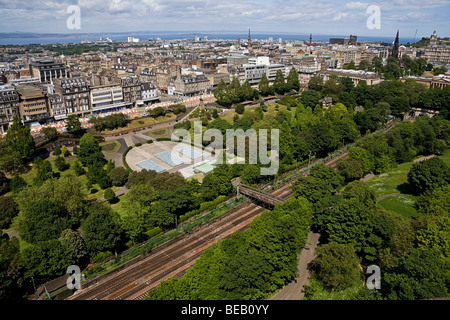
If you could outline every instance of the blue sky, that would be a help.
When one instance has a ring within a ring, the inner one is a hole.
[[[77,33],[135,31],[200,31],[211,32],[227,30],[241,32],[250,28],[255,32],[280,32],[346,35],[352,34],[370,36],[392,36],[398,28],[404,37],[413,37],[417,29],[417,38],[428,36],[436,29],[439,36],[450,36],[450,0],[385,0],[381,1],[291,0],[117,0],[0,0],[0,29],[3,33],[16,31],[50,33]],[[81,30],[67,30],[66,21],[70,14],[66,12],[68,5],[77,4],[81,10]],[[381,30],[369,30],[365,24],[369,16],[366,9],[370,5],[378,5],[381,11]]]

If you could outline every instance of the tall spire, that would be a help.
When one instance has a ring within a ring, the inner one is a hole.
[[[249,53],[251,53],[253,48],[252,49],[251,34],[250,30],[249,28],[248,41],[248,47]]]
[[[392,56],[397,59],[399,59],[399,30],[397,30],[396,39],[395,37],[394,46],[392,52]]]

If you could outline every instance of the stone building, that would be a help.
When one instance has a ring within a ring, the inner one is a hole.
[[[90,114],[89,93],[89,85],[86,80],[82,77],[76,77],[78,78],[57,79],[54,81],[55,87],[55,93],[59,94],[62,98],[66,111],[67,116],[72,114],[76,114],[79,116],[86,116]]]
[[[19,96],[16,90],[12,86],[8,85],[2,85],[0,88],[0,133],[6,133],[9,127],[13,120],[14,115],[19,116],[19,108],[20,110],[19,101]]]

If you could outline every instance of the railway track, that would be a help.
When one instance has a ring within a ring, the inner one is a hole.
[[[139,300],[144,299],[148,291],[154,288],[162,282],[174,276],[180,276],[197,261],[203,251],[215,243],[230,236],[236,231],[247,229],[252,221],[263,213],[265,209],[253,203],[243,203],[222,216],[194,229],[190,233],[184,234],[154,249],[143,259],[105,277],[90,286],[78,291],[75,295],[71,296],[67,300]],[[287,199],[292,196],[291,185],[298,177],[309,175],[307,171],[268,191],[273,195],[283,199]],[[335,166],[336,161],[346,156],[348,152],[345,152],[326,162],[327,166]]]

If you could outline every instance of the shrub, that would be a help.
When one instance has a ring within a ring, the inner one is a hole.
[[[152,229],[145,232],[145,235],[149,238],[151,238],[157,235],[162,231],[160,227],[156,227]]]
[[[92,257],[92,262],[95,263],[103,262],[105,261],[113,255],[112,252],[108,251],[104,251],[106,252],[101,252],[98,254],[93,258]]]
[[[153,140],[149,139],[151,140],[147,140],[147,144],[152,144],[153,142]]]
[[[112,202],[116,197],[115,193],[114,192],[111,188],[107,188],[109,189],[106,189],[104,193],[104,197],[108,202]]]
[[[61,172],[63,172],[69,169],[70,167],[71,166],[67,163],[66,162],[64,158],[60,156],[58,156],[55,161],[55,165],[57,169]]]
[[[239,114],[243,114],[245,112],[245,108],[244,105],[240,104],[237,104],[235,107],[235,112]]]
[[[85,174],[86,173],[81,164],[78,160],[76,161],[72,164],[72,168],[77,176],[81,176]]]
[[[138,142],[140,143],[136,143],[135,146],[138,147],[142,146],[142,143]]]
[[[61,148],[60,147],[56,147],[53,153],[53,155],[57,156],[61,155]]]

